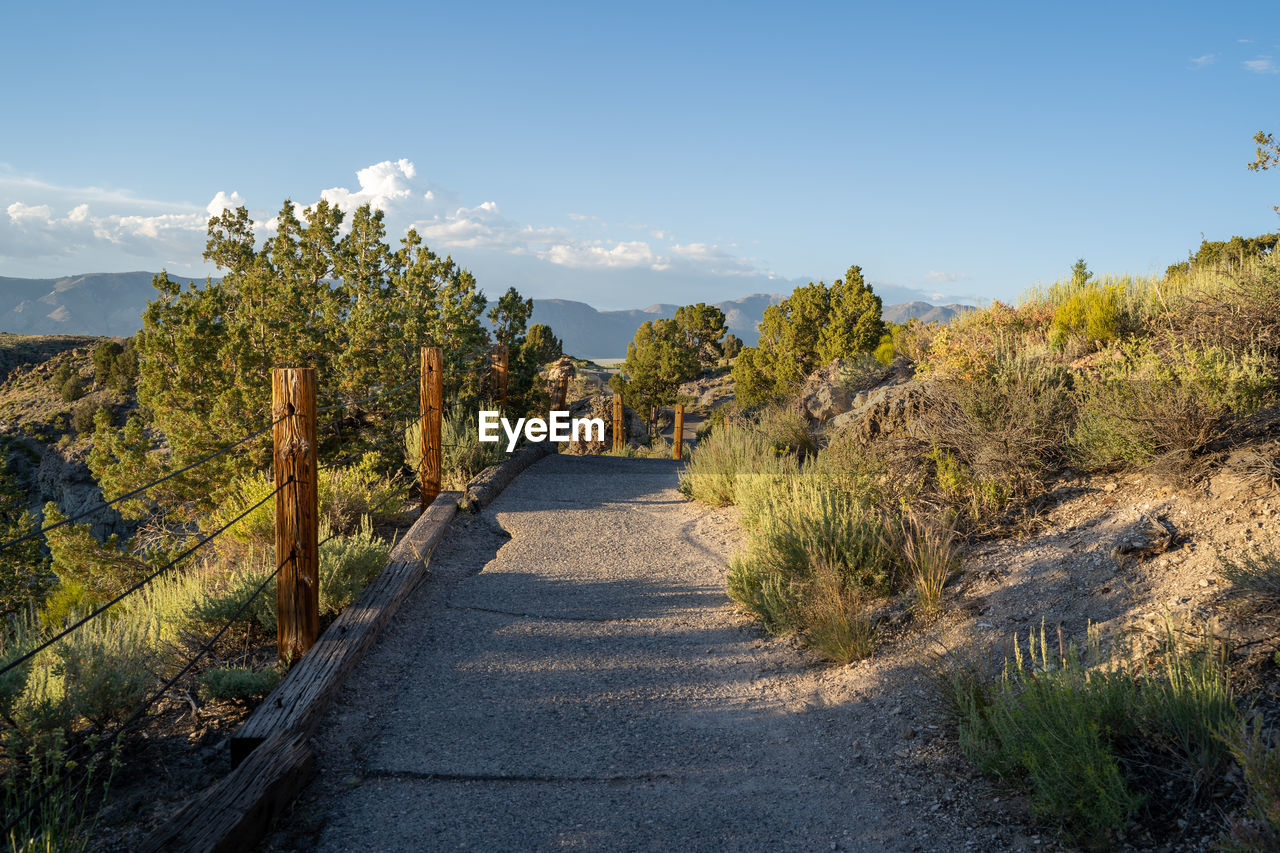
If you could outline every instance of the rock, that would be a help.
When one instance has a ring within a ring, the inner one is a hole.
[[[851,400],[847,391],[839,385],[825,385],[816,389],[802,401],[810,420],[821,422],[830,419],[834,416],[848,411],[851,405]]]
[[[855,395],[850,410],[833,418],[831,422],[831,430],[854,430],[857,436],[864,441],[897,433],[909,435],[914,434],[914,422],[925,406],[927,397],[924,382],[912,379],[904,382],[895,382]]]
[[[1176,532],[1172,524],[1162,517],[1157,517],[1141,511],[1135,522],[1120,533],[1111,548],[1112,555],[1119,560],[1131,555],[1141,559],[1164,553],[1174,544]]]
[[[101,490],[84,461],[77,457],[65,458],[57,451],[50,450],[42,454],[32,480],[32,490],[41,510],[46,502],[54,501],[62,512],[70,516],[98,508],[81,522],[90,524],[92,533],[101,540],[114,533],[126,533],[129,527],[114,508],[105,507]]]
[[[574,455],[602,454],[612,449],[613,433],[612,417],[613,407],[612,397],[600,394],[574,402],[569,408],[571,418],[601,418],[605,425],[604,441],[572,441],[562,446],[561,452]],[[623,440],[635,447],[648,446],[651,440],[646,421],[630,408],[624,406],[624,418],[627,434]]]

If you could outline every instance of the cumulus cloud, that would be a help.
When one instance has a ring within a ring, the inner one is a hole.
[[[574,268],[602,267],[609,268],[666,267],[647,242],[639,241],[615,242],[611,247],[564,242],[549,247],[539,255],[553,263]]]
[[[224,191],[219,191],[204,209],[210,218],[217,217],[227,210],[232,210],[241,206],[245,206],[246,202],[240,194],[234,191],[229,195]]]
[[[646,225],[610,225],[594,215],[572,213],[566,226],[531,225],[508,218],[495,200],[464,205],[457,193],[431,184],[410,159],[378,162],[356,171],[354,187],[332,186],[311,197],[325,200],[349,214],[365,203],[384,213],[389,238],[395,240],[412,226],[433,249],[484,252],[545,262],[549,269],[670,272],[693,277],[774,276],[756,260],[736,254],[736,246],[693,241],[679,242],[671,231]],[[150,258],[153,267],[187,257],[180,267],[201,268],[208,218],[249,203],[238,191],[218,190],[204,206],[138,198],[127,191],[87,187],[61,187],[11,174],[0,167],[0,258],[83,258],[71,272],[122,266],[121,256]],[[262,236],[275,230],[274,208],[249,208],[257,232]],[[645,231],[647,239],[637,239],[627,231]],[[298,216],[308,204],[298,203]]]
[[[1280,73],[1280,65],[1278,67],[1271,56],[1260,56],[1252,60],[1247,60],[1243,62],[1243,66],[1248,70],[1254,73],[1261,74],[1273,74]]]
[[[350,212],[367,203],[376,209],[386,212],[396,207],[412,203],[417,198],[430,202],[435,201],[434,193],[430,191],[415,193],[416,165],[404,158],[394,161],[383,161],[358,170],[356,177],[360,188],[354,191],[343,187],[334,187],[321,191],[321,198],[338,207],[345,212]]]

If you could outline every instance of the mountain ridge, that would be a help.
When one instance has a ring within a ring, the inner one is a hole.
[[[0,331],[19,334],[129,336],[141,327],[141,312],[156,293],[151,283],[155,273],[135,271],[120,273],[92,273],[45,279],[29,279],[0,276]],[[640,309],[600,310],[584,302],[567,299],[535,299],[531,322],[549,325],[570,353],[591,358],[615,358],[624,356],[627,345],[642,322],[672,317],[679,306],[660,302]],[[725,313],[727,329],[750,346],[758,341],[757,326],[766,308],[785,299],[782,294],[757,293],[713,303]],[[884,318],[900,323],[909,317],[946,322],[962,306],[937,306],[923,301],[884,306]]]

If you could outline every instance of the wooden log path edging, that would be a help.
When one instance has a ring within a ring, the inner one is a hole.
[[[426,562],[457,510],[460,492],[443,492],[431,504],[392,551],[388,565],[357,599],[340,614],[306,655],[283,679],[233,735],[230,742],[232,766],[236,767],[257,747],[278,731],[306,731],[318,717],[328,697],[334,692],[427,571]]]
[[[315,773],[315,757],[304,732],[289,732],[281,730],[270,737],[233,772],[207,789],[150,835],[139,849],[140,853],[158,853],[170,851],[209,851],[213,853],[237,853],[255,846]]]
[[[328,698],[332,695],[425,574],[428,559],[456,513],[461,492],[442,492],[393,549],[386,569],[338,617],[231,738],[232,772],[189,802],[144,841],[143,851],[237,851],[253,848],[265,835],[274,821],[314,774],[314,758],[308,740],[311,727],[317,722]]]
[[[459,509],[464,512],[474,513],[486,506],[520,473],[536,461],[556,451],[554,444],[547,441],[527,445],[502,462],[485,468],[469,482],[459,504]]]

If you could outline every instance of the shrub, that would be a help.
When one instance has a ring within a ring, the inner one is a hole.
[[[1223,850],[1232,853],[1259,853],[1280,849],[1280,749],[1274,731],[1264,732],[1258,717],[1251,726],[1238,726],[1227,731],[1224,736],[1233,757],[1243,773],[1248,799],[1248,820],[1232,822],[1229,833],[1220,840]]]
[[[73,408],[71,418],[71,427],[77,435],[84,435],[93,433],[95,423],[95,418],[98,407],[87,401],[82,401]]]
[[[1238,720],[1220,649],[1210,636],[1197,643],[1183,643],[1171,627],[1167,632],[1160,666],[1155,668],[1116,649],[1104,654],[1094,633],[1084,654],[1072,643],[1051,656],[1043,628],[1028,634],[1025,655],[1019,642],[999,677],[967,655],[947,655],[934,676],[958,724],[958,739],[964,752],[983,772],[1027,779],[1034,814],[1056,823],[1068,841],[1103,845],[1111,831],[1122,827],[1147,794],[1169,796],[1169,789],[1179,787],[1191,796],[1224,770],[1224,748],[1216,732],[1225,731]],[[1148,791],[1138,790],[1145,782],[1157,786]]]
[[[94,369],[94,379],[97,384],[104,387],[109,383],[112,371],[119,356],[123,353],[124,349],[120,344],[112,340],[108,340],[96,345],[92,355],[92,361]]]
[[[263,697],[273,689],[282,677],[278,669],[272,668],[260,670],[235,666],[212,668],[202,673],[200,680],[202,693],[205,698],[213,700],[242,702]]]
[[[369,516],[363,516],[357,533],[330,537],[322,527],[321,540],[326,540],[320,547],[320,568],[319,610],[323,614],[337,614],[347,607],[387,564],[391,549],[389,543],[374,537]]]
[[[939,488],[950,503],[965,508],[974,521],[1002,508],[1013,496],[1029,496],[1039,490],[1043,470],[1059,453],[1065,439],[1070,416],[1069,375],[1061,369],[1019,359],[994,361],[986,371],[963,382],[941,377],[932,384],[920,423],[921,438],[928,443]]]
[[[206,632],[219,628],[240,614],[239,618],[246,621],[254,620],[265,630],[272,632],[276,631],[275,594],[270,582],[263,588],[263,583],[274,566],[261,566],[234,572],[222,585],[206,587],[202,594],[193,599],[186,614],[189,619],[203,626]],[[246,607],[246,602],[256,595],[253,599]]]
[[[60,393],[61,399],[65,402],[73,402],[83,397],[86,392],[86,385],[83,379],[77,373],[70,376],[60,387]]]
[[[463,488],[477,474],[485,468],[506,459],[504,435],[499,442],[479,442],[479,409],[474,411],[454,406],[442,420],[442,486],[447,489]],[[407,467],[416,472],[421,468],[420,422],[416,421],[404,432],[404,457]],[[492,410],[498,408],[496,404],[486,403],[481,407]]]
[[[154,655],[142,625],[135,619],[94,620],[66,637],[51,649],[58,660],[53,672],[61,677],[64,700],[72,713],[98,724],[122,720],[137,709],[155,686]]]
[[[402,480],[380,473],[381,459],[377,453],[365,453],[356,464],[329,468],[318,473],[317,482],[320,524],[343,534],[357,530],[362,516],[386,516],[394,513],[405,502],[406,486]],[[275,501],[265,499],[274,491],[274,482],[257,474],[236,479],[228,489],[226,499],[211,516],[208,523],[211,530],[228,523],[257,504],[244,518],[234,523],[214,544],[223,554],[238,557],[248,551],[268,552],[274,548]]]
[[[811,645],[819,642],[832,648],[863,634],[858,628],[863,598],[893,591],[898,581],[897,551],[899,530],[895,530],[871,505],[823,482],[820,477],[802,474],[771,480],[760,478],[743,491],[742,518],[748,533],[747,548],[731,562],[728,580],[728,595],[763,621],[765,628],[775,634],[801,633]],[[846,615],[851,621],[850,634],[836,623]]]
[[[713,506],[722,506],[735,503],[740,481],[756,478],[775,478],[797,469],[794,457],[778,454],[768,439],[758,432],[737,425],[724,429],[713,429],[711,434],[691,449],[688,464],[680,473],[680,489],[686,496]]]
[[[331,530],[346,534],[356,532],[364,516],[385,516],[395,514],[405,504],[407,488],[404,481],[392,476],[381,473],[382,465],[381,457],[376,453],[365,453],[354,465],[334,467],[320,473],[318,479],[318,494],[321,526],[327,524]],[[447,433],[443,442],[450,442],[455,438]]]
[[[1248,609],[1260,611],[1273,611],[1280,608],[1280,558],[1275,555],[1247,554],[1235,561],[1222,560],[1220,572],[1231,585],[1227,596],[1245,605]]]
[[[1121,308],[1121,289],[1118,285],[1091,286],[1078,289],[1058,305],[1054,313],[1050,334],[1061,339],[1074,334],[1092,344],[1105,343],[1114,340],[1122,333],[1125,322]]]
[[[813,579],[805,597],[803,619],[805,641],[825,658],[838,663],[848,663],[869,657],[874,649],[875,631],[870,615],[860,595],[843,583],[836,570],[824,559],[815,560]]]
[[[805,417],[795,405],[774,404],[766,407],[758,414],[752,429],[760,434],[772,447],[776,453],[795,453],[804,458],[817,452],[817,444],[809,429]]]
[[[1195,455],[1223,437],[1234,418],[1252,413],[1273,396],[1274,381],[1265,358],[1256,352],[1239,357],[1221,348],[1198,349],[1176,344],[1165,350],[1157,350],[1148,340],[1120,347],[1115,361],[1103,367],[1098,375],[1081,379],[1077,387],[1077,418],[1068,440],[1078,463],[1093,469],[1121,462],[1138,467],[1170,462],[1184,468]]]

